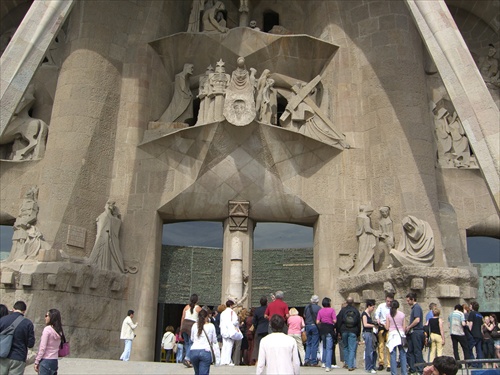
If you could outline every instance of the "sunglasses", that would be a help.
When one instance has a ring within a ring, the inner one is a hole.
[[[49,314],[45,314],[45,317],[49,317]]]

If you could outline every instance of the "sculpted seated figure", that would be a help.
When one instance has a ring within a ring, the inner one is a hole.
[[[434,262],[434,237],[433,232],[430,226],[427,222],[410,215],[409,215],[402,219],[403,231],[403,235],[397,249],[393,249],[390,253],[395,261],[395,265],[402,266],[432,266]]]

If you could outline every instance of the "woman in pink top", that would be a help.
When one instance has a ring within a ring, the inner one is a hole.
[[[62,338],[65,342],[60,312],[56,309],[50,309],[45,316],[46,327],[44,329],[42,333],[40,344],[34,367],[36,372],[37,372],[41,375],[52,375],[57,374],[58,366],[58,353]]]
[[[390,365],[391,375],[397,375],[397,350],[398,348],[401,367],[401,375],[407,375],[407,359],[406,354],[407,348],[402,345],[403,338],[406,338],[405,333],[406,325],[404,312],[398,311],[399,305],[399,301],[393,300],[391,306],[390,311],[386,317],[386,323],[385,327],[388,332],[388,340],[386,345],[390,352]]]
[[[288,311],[290,315],[287,321],[288,327],[288,335],[294,338],[296,342],[299,353],[301,363],[303,364],[305,359],[305,352],[301,336],[301,332],[305,329],[305,324],[304,319],[300,316],[296,308],[292,308]]]
[[[322,343],[323,343],[322,367],[325,367],[325,371],[328,372],[333,368],[337,368],[334,354],[335,323],[336,325],[337,318],[335,310],[331,306],[331,298],[325,297],[322,301],[323,308],[318,312],[316,322],[319,326],[319,331]]]

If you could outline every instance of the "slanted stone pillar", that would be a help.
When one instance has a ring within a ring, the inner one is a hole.
[[[50,1],[35,1],[32,5],[1,58],[0,63],[0,69],[2,73],[0,95],[1,108],[0,135],[2,135],[11,119],[18,104],[25,92],[38,67],[42,61],[50,44],[51,44],[71,10],[75,0],[52,0]]]
[[[439,71],[444,84],[459,116],[496,206],[497,212],[500,212],[500,163],[498,157],[500,146],[499,116],[499,112],[480,74],[464,40],[450,13],[444,0],[435,1],[405,0],[423,40]]]
[[[223,266],[223,272],[221,294],[221,302],[223,303],[229,298],[235,299],[238,303],[245,307],[250,306],[251,272],[252,258],[253,238],[253,221],[248,218],[249,206],[249,202],[239,201],[229,201],[229,216],[224,222]]]

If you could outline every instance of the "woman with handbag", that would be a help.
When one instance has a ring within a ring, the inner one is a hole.
[[[192,344],[190,352],[191,362],[195,372],[195,375],[209,375],[211,363],[216,361],[216,358],[214,350],[218,350],[218,346],[217,337],[214,325],[209,322],[209,313],[205,310],[201,310],[198,315],[198,321],[192,326],[191,337]]]
[[[388,347],[390,354],[390,361],[391,375],[397,375],[397,353],[396,348],[399,352],[399,354],[401,369],[401,375],[408,375],[407,364],[407,358],[406,353],[407,349],[406,336],[404,336],[406,328],[405,318],[405,314],[398,310],[399,306],[399,302],[395,300],[391,303],[390,311],[386,317],[386,323],[385,327],[388,332],[388,340],[386,346]]]
[[[43,330],[40,342],[38,353],[36,357],[34,367],[35,371],[41,375],[52,375],[57,374],[58,364],[59,350],[62,342],[66,342],[62,326],[61,316],[59,310],[55,309],[50,309],[45,315],[45,320],[46,326]]]

